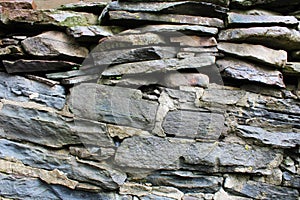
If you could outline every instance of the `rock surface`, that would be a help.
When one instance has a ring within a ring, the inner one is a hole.
[[[36,5],[34,1],[35,0],[20,0],[16,1],[8,0],[4,0],[0,2],[0,6],[11,9],[36,9],[37,6]]]

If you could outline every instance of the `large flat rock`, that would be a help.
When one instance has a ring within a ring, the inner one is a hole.
[[[88,55],[88,51],[89,50],[84,47],[79,46],[72,37],[66,35],[65,33],[56,31],[49,31],[33,37],[30,37],[22,41],[22,45],[26,52],[33,56],[44,57],[59,57],[57,56],[65,57],[69,59],[83,59]]]
[[[137,25],[146,24],[150,22],[153,23],[158,22],[165,23],[178,24],[182,24],[199,25],[211,27],[216,27],[220,28],[224,27],[224,25],[223,21],[217,18],[202,17],[198,16],[185,15],[165,14],[161,14],[147,13],[137,12],[133,13],[125,11],[110,11],[109,14],[109,20],[113,23],[121,25],[125,23],[130,23],[130,25],[137,23]]]
[[[220,70],[224,76],[240,80],[245,80],[271,85],[282,87],[286,87],[283,81],[283,76],[281,72],[277,70],[273,70],[259,65],[248,62],[243,61],[231,58],[226,58],[219,60],[216,62]]]
[[[66,99],[65,88],[59,85],[55,85],[51,87],[45,84],[35,81],[19,76],[14,76],[1,72],[0,75],[1,79],[0,80],[0,97],[6,99],[15,101],[26,102],[30,101],[39,103],[43,105],[46,105],[53,108],[60,109],[64,107]]]
[[[151,130],[154,125],[157,107],[158,107],[158,103],[142,99],[141,91],[133,89],[119,87],[107,86],[95,84],[87,84],[81,84],[72,88],[71,93],[69,100],[69,104],[73,113],[77,116],[81,118],[92,119],[92,120],[134,127],[147,130]]]
[[[282,50],[275,50],[265,47],[261,45],[246,44],[246,43],[239,44],[223,42],[219,42],[221,43],[218,43],[218,49],[223,52],[237,57],[247,59],[278,68],[283,68],[287,62],[287,52]]]
[[[277,49],[282,49],[290,51],[300,49],[300,35],[299,31],[285,27],[273,26],[275,27],[261,27],[243,28],[229,29],[220,31],[219,36],[219,40],[222,41],[240,42],[253,43],[261,44],[265,46]]]

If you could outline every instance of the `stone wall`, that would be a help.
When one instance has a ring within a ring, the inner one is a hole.
[[[147,2],[137,0],[106,3],[80,3],[66,5],[55,10],[38,10],[32,0],[8,1],[1,1],[0,80],[0,199],[64,199],[181,200],[238,200],[255,199],[298,200],[300,184],[300,63],[299,0],[205,0],[197,1],[155,0]]]

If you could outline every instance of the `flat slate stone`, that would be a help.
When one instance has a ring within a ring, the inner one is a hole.
[[[288,62],[284,68],[283,71],[284,74],[288,74],[293,75],[300,76],[300,62]]]
[[[0,72],[0,97],[6,99],[15,101],[26,102],[31,101],[46,105],[53,108],[60,109],[64,108],[65,102],[65,88],[59,85],[56,85],[52,87],[48,86],[48,85],[19,76],[13,76],[6,73]]]
[[[287,52],[282,50],[275,50],[265,47],[261,45],[246,44],[246,43],[239,44],[231,43],[221,42],[219,43],[218,44],[218,49],[223,52],[235,56],[259,62],[266,65],[272,66],[278,68],[284,68],[284,67],[287,62]]]
[[[204,2],[211,3],[219,5],[228,6],[229,4],[229,0],[192,0],[195,2]],[[149,2],[179,2],[183,0],[181,0],[149,0]],[[119,2],[145,2],[142,0],[119,0]]]
[[[18,1],[14,0],[3,0],[0,2],[0,6],[14,10],[12,9],[36,9],[37,7],[34,1],[35,0],[16,0]]]
[[[2,8],[2,15],[1,20],[4,24],[8,25],[12,24],[13,25],[17,23],[24,23],[32,26],[43,25],[49,25],[61,27],[85,26],[92,25],[96,25],[98,22],[97,16],[93,14],[89,13],[83,13],[70,11],[48,10],[40,10],[18,9],[10,9]]]
[[[46,57],[56,57],[60,56],[69,58],[70,59],[83,59],[88,55],[89,51],[84,47],[79,46],[79,44],[75,42],[74,38],[71,37],[66,35],[65,33],[56,31],[49,31],[39,35],[25,39],[21,43],[26,52],[33,56]]]
[[[180,73],[176,72],[174,73],[167,73],[162,79],[162,84],[167,87],[172,88],[178,88],[181,86],[189,86],[204,87],[204,88],[208,87],[209,83],[209,78],[207,75],[199,73]]]
[[[116,32],[117,27],[103,26],[98,26],[94,25],[92,26],[79,26],[69,27],[67,30],[68,35],[70,35],[74,37],[76,39],[80,41],[97,41],[101,38],[104,37],[113,36]]]
[[[180,33],[187,34],[191,34],[204,36],[211,35],[215,35],[218,33],[218,29],[213,27],[209,27],[197,25],[181,25],[163,24],[160,24],[156,25],[147,25],[139,28],[126,30],[126,31],[120,33],[125,35],[128,34],[138,34],[150,32],[163,34],[170,33],[174,33],[178,32],[178,36]]]
[[[200,25],[204,26],[213,27],[223,28],[225,26],[224,25],[223,21],[217,18],[213,18],[196,16],[186,15],[164,14],[159,14],[147,13],[137,12],[133,13],[125,11],[110,11],[109,14],[109,19],[112,23],[116,23],[120,25],[124,23],[125,21],[131,25],[136,22],[142,22],[146,23],[150,21],[151,23],[156,22],[168,23],[177,24],[181,24]],[[137,24],[140,25],[141,23]]]
[[[288,187],[292,187],[296,189],[300,187],[300,175],[298,174],[292,174],[288,172],[283,172],[283,185]]]
[[[252,63],[239,60],[230,58],[226,58],[219,60],[216,62],[219,68],[223,75],[224,76],[240,80],[245,80],[252,81],[269,85],[273,85],[281,87],[285,87],[285,85],[283,81],[283,76],[281,72],[277,70],[274,70],[264,67]]]
[[[287,50],[289,51],[294,50],[300,49],[300,32],[294,29],[290,29],[285,27],[273,26],[275,27],[261,27],[243,28],[229,29],[220,31],[219,36],[219,40],[222,41],[238,42],[255,43],[264,45],[271,48]]]
[[[120,125],[129,126],[136,128],[140,128],[146,130],[151,130],[154,125],[157,107],[158,107],[158,103],[142,99],[142,95],[141,91],[133,89],[127,88],[100,85],[98,84],[87,83],[85,84],[81,84],[72,88],[71,93],[69,100],[69,104],[72,111],[77,117],[83,118]]]
[[[202,2],[189,1],[171,2],[118,2],[116,1],[109,4],[109,10],[121,11],[136,12],[154,12],[164,14],[177,14],[181,15],[181,14],[198,16],[209,17],[214,17],[221,18],[226,15],[228,9],[224,7],[212,3]]]
[[[28,72],[40,72],[59,71],[64,71],[69,70],[73,68],[79,68],[80,66],[81,65],[75,63],[64,61],[41,60],[40,60],[22,60],[24,59],[13,61],[3,60],[4,67],[8,73]]]
[[[259,127],[249,126],[243,125],[239,125],[238,128],[238,132],[240,136],[246,138],[253,139],[263,144],[271,145],[276,147],[285,148],[291,148],[295,147],[300,144],[300,133],[292,132],[271,132]]]
[[[170,40],[173,43],[178,43],[181,45],[179,46],[197,47],[210,47],[217,46],[217,42],[215,38],[213,37],[204,37],[194,36],[190,36],[184,35],[186,36],[171,37]]]
[[[170,111],[166,116],[163,123],[163,127],[165,134],[181,138],[191,138],[195,139],[214,140],[218,140],[223,130],[224,126],[225,119],[223,115],[215,113],[196,112],[179,110],[180,111]]]
[[[293,27],[297,27],[299,23],[296,17],[292,16],[284,16],[264,15],[249,15],[236,13],[230,12],[228,15],[227,20],[227,24],[230,26],[236,26],[234,27],[243,26],[241,27],[248,26],[252,27],[259,26],[282,26]]]
[[[202,56],[200,57],[194,57],[182,59],[167,59],[161,60],[145,61],[133,63],[128,63],[116,65],[110,67],[105,70],[102,74],[104,76],[116,76],[126,74],[130,74],[149,73],[167,71],[173,71],[181,69],[195,69],[200,68],[205,66],[209,66],[215,63],[215,57],[213,56]]]

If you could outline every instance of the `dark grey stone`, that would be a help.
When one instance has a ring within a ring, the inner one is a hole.
[[[300,187],[300,175],[294,174],[292,174],[288,172],[283,172],[283,185],[288,187],[292,187],[296,189],[299,189]]]

